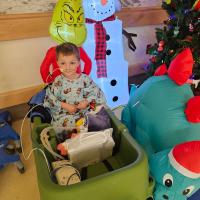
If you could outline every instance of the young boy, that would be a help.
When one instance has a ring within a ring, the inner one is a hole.
[[[59,127],[76,127],[77,121],[84,117],[90,107],[90,103],[105,104],[106,102],[103,92],[100,89],[87,75],[83,74],[77,73],[77,68],[80,64],[80,57],[78,48],[74,44],[70,43],[64,43],[57,46],[56,49],[57,61],[61,74],[56,78],[51,86],[46,90],[46,94],[44,102],[44,106],[49,108],[51,112],[52,118],[52,125]]]

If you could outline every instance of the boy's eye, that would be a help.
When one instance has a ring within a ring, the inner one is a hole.
[[[62,62],[61,65],[64,65],[66,63]]]
[[[73,61],[75,62],[72,62],[69,64],[74,65],[78,62]]]

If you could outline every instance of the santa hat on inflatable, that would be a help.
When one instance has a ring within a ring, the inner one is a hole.
[[[187,142],[177,145],[172,149],[168,155],[170,163],[179,173],[187,177],[194,179],[200,178],[200,140],[196,141],[193,141]]]
[[[166,74],[167,72],[167,67],[165,63],[164,63],[161,65],[155,70],[154,75],[155,76],[161,76]]]
[[[181,85],[185,84],[192,74],[192,71],[194,62],[191,50],[189,49],[191,48],[186,48],[175,57],[171,62],[168,69],[167,68],[166,64],[164,63],[155,70],[154,76],[161,76],[167,74],[176,84]]]
[[[186,48],[181,52],[172,60],[168,69],[168,71],[165,64],[162,64],[155,72],[154,76],[158,76],[166,74],[167,71],[168,75],[176,84],[181,86],[182,85],[188,82],[189,79],[192,74],[192,71],[194,62],[191,50],[189,49],[191,48]],[[194,123],[199,123],[200,121],[200,96],[196,96],[192,98],[187,102],[187,103],[185,111],[185,114],[188,121]]]
[[[189,49],[191,48],[186,48],[181,52],[172,60],[168,69],[168,76],[177,84],[181,86],[181,85],[185,84],[192,74],[192,71],[194,62],[191,50]]]

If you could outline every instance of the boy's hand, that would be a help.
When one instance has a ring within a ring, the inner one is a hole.
[[[62,102],[61,105],[61,107],[67,111],[71,114],[72,114],[76,113],[77,109],[77,106],[75,105]]]
[[[87,100],[82,100],[84,101],[81,101],[78,103],[77,108],[81,110],[87,108],[87,107],[89,103]]]

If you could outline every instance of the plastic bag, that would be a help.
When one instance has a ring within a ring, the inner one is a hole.
[[[112,151],[115,144],[113,139],[112,136],[113,129],[111,128],[103,131],[93,132],[82,133],[78,136],[74,138],[66,140],[65,143],[68,153],[69,159],[72,163],[75,166],[80,169],[80,168],[85,167],[89,165],[94,164],[106,159],[107,158],[112,155]]]

